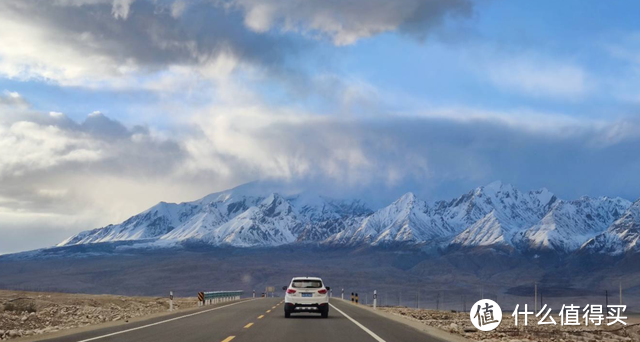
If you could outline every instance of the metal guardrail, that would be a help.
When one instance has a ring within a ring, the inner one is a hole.
[[[245,291],[212,291],[208,292],[198,292],[198,300],[199,306],[224,302],[236,300],[239,300],[244,292]]]

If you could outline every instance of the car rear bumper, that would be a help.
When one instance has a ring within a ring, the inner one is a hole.
[[[291,313],[298,312],[321,312],[329,309],[328,303],[285,303],[284,310]]]

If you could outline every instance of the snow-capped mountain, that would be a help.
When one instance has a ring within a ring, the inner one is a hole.
[[[301,223],[297,218],[292,207],[289,202],[278,194],[271,194],[257,205],[250,207],[240,214],[236,216],[219,226],[209,230],[210,231],[200,238],[203,241],[215,245],[225,244],[239,247],[260,246],[274,246],[295,242],[295,232],[299,230]]]
[[[314,194],[304,193],[289,199],[293,206],[297,208],[298,217],[304,220],[304,224],[302,230],[298,235],[297,239],[299,242],[312,241],[323,241],[334,235],[339,233],[350,227],[358,225],[365,217],[374,212],[361,200],[333,200]]]
[[[544,188],[539,190],[522,193],[511,185],[500,182],[494,182],[486,186],[477,188],[458,198],[448,202],[443,201],[436,203],[436,214],[442,216],[461,231],[478,221],[494,210],[502,217],[508,220],[517,227],[523,226],[539,219],[552,203],[556,201],[555,195]]]
[[[484,246],[507,245],[511,245],[511,240],[517,227],[511,226],[508,221],[501,217],[494,209],[491,212],[473,224],[461,233],[456,236],[450,244],[454,246],[463,246],[467,247],[474,246]]]
[[[453,228],[440,219],[431,217],[427,203],[416,198],[413,193],[407,193],[390,205],[375,212],[367,217],[358,225],[353,225],[329,238],[327,242],[352,245],[363,243],[374,245],[396,242],[404,243],[411,242],[416,243],[453,234]]]
[[[616,248],[624,248],[637,243],[637,225],[630,224],[636,217],[628,201],[618,198],[582,198],[572,201],[560,200],[546,189],[522,192],[507,183],[495,182],[448,201],[427,202],[418,198],[412,193],[407,193],[386,207],[373,210],[361,199],[339,200],[304,191],[285,195],[248,186],[244,186],[206,196],[198,201],[177,204],[161,203],[119,224],[82,232],[62,242],[58,246],[118,241],[144,240],[163,245],[191,242],[242,247],[273,246],[295,243],[319,243],[337,245],[356,245],[429,244],[446,250],[448,246],[459,248],[506,246],[522,251],[550,250],[561,253],[573,252],[583,245],[614,244]],[[636,227],[626,231],[622,227]]]
[[[583,197],[573,201],[560,201],[556,202],[542,220],[524,231],[519,233],[516,239],[521,248],[537,250],[542,249],[569,252],[577,249],[588,240],[601,233],[614,221],[622,215],[631,203],[623,199],[606,197],[596,198]]]
[[[180,206],[191,207],[195,209],[191,211],[191,215],[174,229],[160,237],[160,240],[171,241],[197,240],[211,235],[215,229],[240,215],[252,207],[256,206],[262,201],[262,197],[257,197],[235,194],[232,192],[225,192],[217,194],[210,195],[198,201],[180,204]]]
[[[549,208],[557,199],[552,193],[545,189],[523,193],[510,185],[499,182],[495,182],[477,189],[460,198],[455,205],[447,209],[449,217],[455,217],[466,229],[454,238],[450,245],[466,247],[500,245],[512,245],[512,239],[519,230],[530,226],[542,218]]]
[[[615,255],[619,255],[631,251],[636,252],[640,250],[640,199],[632,204],[624,214],[617,220],[604,232],[587,241],[581,248],[589,252]]]
[[[297,241],[304,242],[319,242],[341,231],[350,225],[358,223],[372,212],[365,203],[359,200],[334,200],[313,194],[300,194],[286,198],[274,192],[265,196],[255,196],[255,190],[250,187],[242,186],[228,191],[212,194],[193,202],[175,204],[161,203],[119,224],[82,232],[62,242],[57,246],[119,241],[156,240],[164,245],[168,245],[185,241],[207,243],[213,245],[229,245],[241,247],[281,245]]]
[[[185,222],[201,209],[195,204],[188,204],[186,205],[161,202],[153,207],[116,225],[109,225],[105,227],[82,232],[63,241],[58,246],[116,241],[129,240],[139,240],[159,238],[166,234],[170,233],[177,227]]]
[[[448,238],[453,238],[452,244],[466,246],[482,246],[503,243],[509,244],[516,229],[533,224],[542,217],[548,208],[556,199],[554,195],[545,189],[526,193],[522,193],[509,184],[495,182],[486,186],[477,188],[464,195],[450,201],[440,201],[430,204],[420,200],[412,193],[406,194],[390,205],[367,217],[360,226],[352,226],[327,240],[330,242],[350,244],[365,243],[376,245],[397,242],[423,242]],[[495,230],[498,216],[501,222],[498,235]],[[488,229],[493,232],[484,231]]]

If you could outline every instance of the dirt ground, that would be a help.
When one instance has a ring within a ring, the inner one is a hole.
[[[531,320],[527,327],[523,327],[521,321],[520,326],[516,327],[512,317],[504,316],[501,324],[496,330],[489,332],[478,331],[472,324],[468,313],[405,308],[393,307],[384,307],[379,309],[413,320],[417,320],[424,324],[457,334],[474,341],[491,342],[505,341],[512,342],[582,342],[616,342],[621,341],[640,342],[640,315],[628,315],[627,326],[617,324],[609,327],[605,326],[560,326],[558,317],[554,317],[559,324],[554,326],[548,326],[531,325]]]
[[[169,307],[168,297],[131,297],[108,295],[94,295],[36,292],[12,291],[0,290],[0,340],[6,340],[26,336],[31,336],[68,329],[109,322],[126,321],[132,318],[154,314],[168,311]],[[194,307],[197,305],[197,298],[174,298],[174,309]]]

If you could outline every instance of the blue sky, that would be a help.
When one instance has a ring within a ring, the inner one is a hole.
[[[409,190],[428,200],[448,198],[498,179],[524,190],[546,187],[566,200],[582,196],[619,196],[632,200],[640,197],[640,122],[637,114],[640,101],[640,25],[634,17],[640,5],[633,1],[389,0],[364,1],[270,0],[55,0],[7,1],[0,3],[0,175],[0,228],[9,238],[0,243],[0,253],[50,245],[78,231],[120,221],[160,201],[181,202],[254,180],[300,182],[327,189],[337,197],[372,192],[384,203]]]
[[[391,30],[372,37],[363,38],[347,46],[336,46],[329,41],[280,32],[274,27],[272,35],[287,35],[308,45],[310,52],[299,52],[301,56],[292,57],[288,63],[313,75],[328,72],[367,83],[379,89],[408,97],[424,105],[455,106],[460,104],[491,109],[527,108],[579,117],[595,118],[632,115],[636,109],[634,101],[625,101],[604,83],[631,77],[637,67],[636,62],[616,55],[610,50],[615,47],[633,50],[640,48],[634,15],[640,5],[630,1],[599,2],[567,1],[563,2],[545,1],[481,1],[474,3],[473,14],[463,17],[446,18],[445,23],[429,32],[425,32],[426,37],[416,37]],[[0,87],[5,90],[18,92],[28,98],[34,109],[44,111],[62,111],[76,120],[82,120],[90,111],[99,110],[117,119],[131,124],[146,123],[135,117],[141,108],[155,105],[163,100],[153,91],[130,89],[123,91],[108,89],[87,89],[81,86],[61,86],[58,82],[35,77],[2,77]],[[481,70],[488,63],[506,63],[521,58],[534,63],[554,62],[560,65],[575,66],[591,77],[585,81],[592,90],[583,96],[535,95],[535,91],[510,91],[492,83]],[[272,96],[284,103],[291,103],[291,98],[276,98],[283,93],[272,89],[284,87],[280,80],[265,79],[257,87],[267,97]],[[413,111],[420,110],[420,106],[394,103],[399,110]],[[622,88],[635,88],[633,84],[618,84]],[[315,105],[321,107],[316,101],[310,100],[305,106]],[[322,55],[322,60],[314,60],[314,54]],[[186,97],[191,101],[199,101],[191,96]],[[177,98],[184,99],[185,94],[179,94]]]

